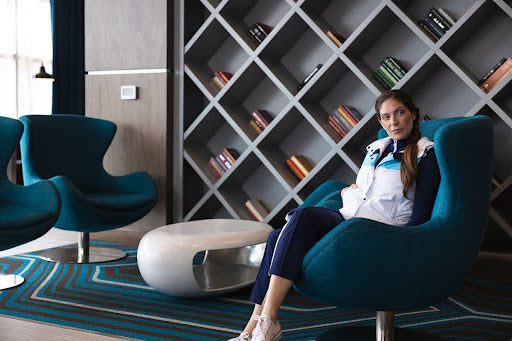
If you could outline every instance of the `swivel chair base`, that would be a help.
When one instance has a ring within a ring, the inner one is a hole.
[[[398,328],[394,328],[394,313],[390,311],[378,311],[376,318],[376,327],[368,326],[342,327],[328,331],[318,336],[315,340],[320,341],[348,340],[361,341],[408,341],[412,340],[417,341],[425,341],[442,340],[442,337],[417,330]]]
[[[65,247],[60,247],[44,250],[38,253],[41,259],[52,262],[71,263],[94,263],[107,262],[122,259],[127,255],[124,251],[112,248],[104,247],[89,247],[89,233],[80,232],[77,246]]]
[[[24,282],[24,278],[21,276],[13,274],[0,274],[0,291],[3,290],[12,288],[20,285]]]

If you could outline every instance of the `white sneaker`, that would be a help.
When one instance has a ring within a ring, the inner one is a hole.
[[[250,337],[248,333],[246,332],[242,332],[240,335],[235,338],[232,338],[227,341],[250,341]]]
[[[281,339],[282,329],[278,321],[274,323],[269,316],[265,315],[260,315],[258,321],[257,325],[253,331],[251,341],[277,341]]]

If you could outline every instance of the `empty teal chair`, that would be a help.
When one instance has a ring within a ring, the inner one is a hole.
[[[0,250],[6,250],[39,238],[49,231],[57,220],[60,209],[60,198],[56,187],[49,181],[40,181],[28,186],[21,186],[13,183],[8,179],[6,170],[9,160],[17,147],[23,130],[23,124],[17,120],[0,116],[0,167],[1,171],[0,176]],[[12,274],[0,274],[0,291],[23,283],[23,277]]]
[[[76,263],[102,262],[121,258],[126,255],[123,251],[112,248],[89,246],[89,233],[110,230],[128,225],[140,219],[150,212],[157,202],[157,193],[155,185],[150,176],[145,172],[137,172],[122,176],[114,176],[107,173],[103,167],[103,158],[115,135],[116,125],[110,121],[77,115],[45,115],[28,115],[20,118],[26,128],[21,140],[21,151],[24,182],[29,184],[47,178],[58,188],[62,201],[62,209],[55,226],[60,229],[79,232],[78,245],[71,248],[67,247],[48,250],[40,255],[46,260]]]
[[[362,218],[355,218],[342,222],[319,241],[305,256],[302,267],[304,276],[295,285],[296,289],[313,299],[341,307],[377,311],[377,331],[362,327],[348,327],[330,331],[318,337],[317,340],[376,340],[392,340],[395,333],[396,340],[421,340],[434,337],[429,334],[394,327],[394,312],[417,309],[434,305],[446,299],[460,286],[469,271],[482,243],[489,212],[493,150],[493,135],[491,119],[486,116],[467,118],[452,118],[421,122],[420,127],[422,134],[435,142],[435,150],[441,174],[441,180],[430,221],[421,225],[406,227],[392,226]],[[346,184],[335,181],[329,181],[318,188],[305,200],[304,205],[340,208],[342,204],[339,193]],[[385,133],[381,131],[378,137],[384,137]]]

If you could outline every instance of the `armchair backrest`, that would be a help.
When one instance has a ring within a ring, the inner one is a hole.
[[[420,122],[420,129],[422,136],[426,136],[433,141],[441,175],[441,181],[431,217],[431,226],[446,229],[443,240],[438,241],[446,245],[438,245],[439,249],[445,247],[452,250],[453,257],[457,259],[457,266],[452,267],[454,272],[460,271],[464,272],[468,271],[472,263],[473,257],[479,250],[484,234],[489,212],[492,172],[493,146],[493,131],[491,119],[486,116],[482,115],[473,117],[460,117],[426,121]],[[387,136],[383,130],[379,132],[379,137]]]
[[[28,115],[20,118],[26,128],[21,140],[21,152],[23,163],[23,174],[25,183],[29,184],[42,179],[48,179],[58,175],[65,176],[82,191],[86,193],[94,191],[99,176],[104,172],[103,165],[103,158],[116,132],[116,124],[105,120],[77,115],[68,115],[59,114],[55,115]]]
[[[0,147],[0,180],[7,180],[7,175],[6,171],[8,163],[18,144],[21,135],[23,131],[23,124],[15,119],[0,116],[0,136],[1,140]]]

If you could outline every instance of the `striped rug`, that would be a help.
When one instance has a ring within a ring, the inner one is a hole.
[[[79,265],[51,263],[39,260],[35,254],[26,254],[0,259],[0,272],[13,272],[24,276],[27,280],[22,286],[8,290],[0,291],[0,315],[32,320],[85,330],[94,333],[117,336],[126,339],[149,340],[226,340],[242,330],[253,306],[247,299],[250,291],[246,289],[220,297],[193,300],[178,299],[160,294],[146,284],[138,273],[135,248],[124,248],[130,257],[110,263]],[[397,313],[396,326],[424,330],[452,340],[497,340],[510,341],[512,336],[512,287],[469,278],[458,292],[447,300],[436,305],[421,310]],[[375,325],[375,312],[347,310],[314,302],[292,290],[284,303],[280,316],[283,332],[283,340],[313,340],[317,334],[338,326]]]

